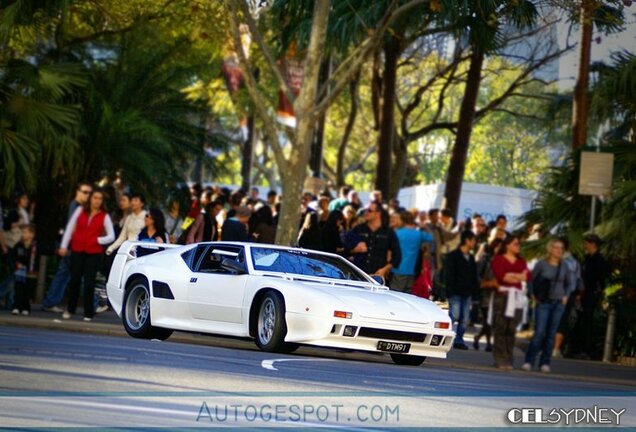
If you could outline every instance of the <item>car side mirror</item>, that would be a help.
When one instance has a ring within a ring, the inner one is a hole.
[[[371,278],[375,281],[379,283],[380,285],[385,286],[385,281],[384,277],[383,277],[379,275],[371,275]]]
[[[235,273],[238,275],[247,274],[247,270],[244,264],[238,262],[233,259],[228,258],[224,258],[221,263],[221,268]]]

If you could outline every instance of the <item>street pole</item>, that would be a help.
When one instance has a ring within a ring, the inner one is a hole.
[[[603,362],[608,363],[612,362],[612,357],[616,320],[616,311],[612,303],[610,301],[608,309],[608,315],[604,345],[603,358]],[[590,231],[594,234],[595,226],[595,220],[597,200],[597,195],[592,196],[590,223]],[[600,152],[600,145],[605,128],[601,126],[598,132],[596,147],[596,153]]]

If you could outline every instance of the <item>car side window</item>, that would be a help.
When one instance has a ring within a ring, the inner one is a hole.
[[[221,264],[224,259],[232,259],[242,263],[244,262],[244,254],[242,248],[229,246],[222,246],[210,245],[203,255],[198,265],[198,272],[205,273],[232,274],[232,271],[222,268]]]

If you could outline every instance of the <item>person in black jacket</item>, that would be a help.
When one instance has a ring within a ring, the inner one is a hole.
[[[319,226],[318,217],[317,213],[314,212],[306,213],[305,220],[299,233],[297,243],[300,248],[316,250],[323,250],[323,244],[321,234],[321,230]]]
[[[462,231],[460,238],[460,246],[446,256],[445,269],[445,280],[449,303],[450,316],[453,322],[457,322],[456,327],[456,336],[454,348],[465,350],[468,349],[463,339],[464,332],[469,320],[472,297],[477,294],[480,286],[478,277],[477,266],[474,258],[471,253],[475,246],[476,240],[475,234],[471,231]]]
[[[607,279],[610,273],[609,266],[607,262],[600,252],[599,248],[601,244],[601,240],[599,236],[595,234],[589,234],[584,237],[584,249],[586,254],[582,267],[583,289],[581,295],[581,300],[583,312],[581,317],[583,329],[583,351],[581,357],[587,359],[592,358],[594,337],[593,330],[594,315],[600,304]]]
[[[386,279],[391,269],[399,267],[401,260],[401,253],[398,239],[395,233],[391,228],[387,226],[388,220],[388,216],[384,217],[385,212],[381,204],[372,201],[364,212],[365,223],[358,225],[352,229],[350,238],[358,240],[358,244],[345,244],[345,248],[354,256],[354,264],[370,275],[378,275]],[[387,218],[387,224],[382,220]]]
[[[331,253],[337,253],[343,251],[344,248],[341,236],[342,229],[344,225],[344,215],[338,210],[334,210],[329,213],[327,221],[321,230],[321,236],[323,245],[322,250]]]
[[[221,241],[230,241],[245,242],[249,241],[248,230],[248,222],[251,215],[251,211],[248,207],[240,206],[235,210],[235,215],[226,219],[222,226],[221,233]]]

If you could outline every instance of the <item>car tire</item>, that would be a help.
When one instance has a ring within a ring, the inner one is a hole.
[[[136,338],[165,340],[171,335],[173,331],[169,329],[153,327],[151,324],[150,297],[150,293],[147,280],[141,278],[137,278],[131,282],[124,296],[122,311],[122,323],[127,333],[131,336]]]
[[[390,354],[393,362],[399,365],[415,366],[419,366],[426,360],[426,356],[420,356],[400,354]]]
[[[255,344],[262,350],[268,352],[284,352],[287,345],[284,340],[287,331],[285,319],[285,307],[283,299],[280,293],[273,291],[269,291],[264,295],[259,304],[256,320]]]

